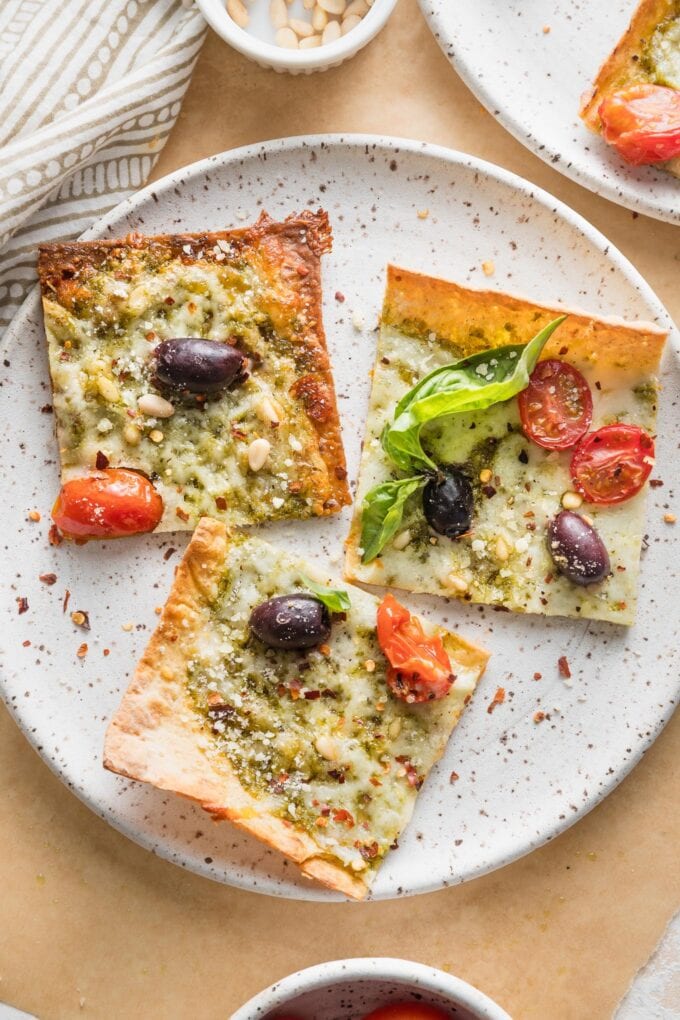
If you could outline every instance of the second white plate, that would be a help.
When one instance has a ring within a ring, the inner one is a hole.
[[[595,192],[621,205],[667,222],[680,223],[680,183],[676,177],[651,167],[634,167],[625,163],[608,144],[588,130],[578,116],[580,95],[590,87],[598,70],[627,27],[639,0],[531,0],[476,0],[472,3],[443,0],[418,0],[442,50],[479,100],[518,140],[555,169]]]
[[[470,284],[526,293],[539,301],[572,303],[599,312],[669,323],[665,313],[637,273],[608,242],[571,211],[521,179],[462,154],[416,143],[353,136],[272,142],[222,154],[176,172],[111,211],[87,236],[116,238],[134,230],[149,233],[214,229],[255,219],[264,207],[275,217],[323,204],[334,223],[334,249],[324,261],[324,312],[351,478],[356,477],[387,261]],[[411,825],[378,876],[373,895],[380,898],[433,890],[501,866],[557,835],[601,799],[633,766],[669,718],[679,683],[674,661],[680,636],[664,612],[669,593],[677,589],[676,532],[661,520],[679,470],[676,451],[679,361],[669,353],[666,359],[658,445],[659,469],[667,484],[649,493],[649,547],[644,556],[638,621],[633,628],[511,614],[423,597],[406,601],[493,651],[490,667],[440,763],[424,787]],[[186,800],[106,773],[101,764],[104,731],[154,626],[186,537],[168,535],[54,548],[47,543],[50,506],[59,485],[52,417],[41,411],[51,400],[38,295],[33,296],[8,331],[0,402],[0,458],[5,486],[2,546],[5,566],[0,594],[0,639],[3,696],[28,738],[65,783],[103,817],[139,843],[168,859],[214,879],[271,894],[329,900],[332,894],[300,878],[292,864],[226,823],[217,825]],[[325,561],[339,575],[349,512],[338,517],[260,529],[266,537],[303,555]],[[62,609],[65,590],[70,591],[69,610],[88,610],[92,630],[80,632]],[[569,688],[559,676],[557,661],[566,654],[574,677]],[[490,715],[486,709],[499,685],[507,690],[507,700]],[[493,259],[497,273],[487,280],[480,265]],[[56,573],[52,587],[40,582],[39,574]],[[40,524],[27,519],[33,508],[42,512]],[[537,709],[548,714],[539,726],[532,721]],[[89,645],[85,658],[76,656],[81,641]]]

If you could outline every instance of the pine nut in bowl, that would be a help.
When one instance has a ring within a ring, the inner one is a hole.
[[[307,74],[337,66],[354,55],[374,38],[387,21],[396,4],[396,0],[196,0],[202,14],[217,34],[237,50],[263,67],[294,74]]]

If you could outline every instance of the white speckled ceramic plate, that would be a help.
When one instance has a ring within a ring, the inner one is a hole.
[[[356,475],[386,262],[390,260],[467,283],[526,293],[541,301],[576,303],[596,311],[669,323],[666,314],[640,276],[606,240],[570,210],[515,176],[464,155],[416,143],[347,136],[272,142],[216,156],[175,173],[113,210],[88,236],[217,228],[254,219],[264,207],[278,218],[303,207],[324,205],[332,218],[336,244],[324,263],[325,315],[352,480]],[[526,617],[424,598],[407,601],[492,650],[492,663],[447,750],[422,792],[412,824],[377,878],[376,898],[436,889],[500,867],[557,835],[603,797],[631,768],[670,717],[677,688],[677,620],[670,617],[668,595],[677,588],[676,530],[661,521],[677,477],[678,361],[667,353],[660,424],[659,471],[666,483],[649,494],[649,547],[644,557],[638,623],[629,631],[609,625]],[[33,296],[9,330],[0,398],[0,457],[5,483],[4,564],[0,601],[4,697],[29,739],[66,784],[112,825],[171,861],[223,882],[279,895],[324,899],[333,895],[304,880],[282,858],[226,824],[216,825],[190,802],[109,774],[100,766],[104,730],[154,625],[186,538],[151,535],[105,544],[48,546],[49,509],[58,485],[52,416],[41,411],[51,398],[38,296]],[[263,529],[268,537],[306,555],[330,560],[337,571],[350,514]],[[61,609],[65,590],[70,590],[70,610],[88,610],[92,629],[84,635]],[[557,659],[566,654],[574,674],[571,688],[558,676]],[[485,709],[499,684],[507,689],[507,701],[490,715]],[[497,274],[487,281],[479,265],[493,258]],[[50,587],[38,575],[52,571],[59,579]],[[539,726],[531,720],[539,708],[550,716]],[[26,520],[30,509],[41,511],[41,523]],[[18,614],[17,598],[28,598],[28,611]],[[89,649],[85,659],[75,655],[83,640]],[[356,316],[366,323],[361,331],[352,326]]]
[[[611,147],[587,129],[578,116],[580,95],[590,87],[600,66],[624,32],[639,0],[531,0],[476,0],[468,3],[449,0],[418,0],[442,50],[481,102],[517,139],[547,163],[589,189],[624,206],[662,220],[680,223],[680,182],[674,177],[652,167],[633,167],[622,161]]]

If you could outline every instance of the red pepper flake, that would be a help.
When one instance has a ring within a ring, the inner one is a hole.
[[[27,639],[22,642],[22,646],[25,647],[23,648],[30,647],[31,643],[31,641]]]
[[[315,820],[315,825],[319,827],[327,827],[329,823],[329,819],[324,816],[318,816]]]
[[[110,655],[110,649],[104,647],[103,652],[104,657],[106,657]]]
[[[84,658],[87,654],[88,650],[88,646],[85,642],[79,646],[79,647],[76,653],[78,658]]]
[[[28,611],[29,607],[28,599],[25,597],[17,597],[16,600],[18,607],[18,612],[20,616]]]
[[[359,852],[362,858],[367,861],[373,860],[379,854],[379,846],[376,840],[370,844],[358,845]]]
[[[534,723],[537,724],[541,722],[545,719],[545,713],[542,711],[538,711],[534,714],[533,719]]]
[[[539,672],[534,672],[533,677],[534,681],[540,681],[542,678],[542,674]]]
[[[173,547],[169,547],[165,552],[163,557],[164,561],[168,561],[171,557],[177,550]]]
[[[49,414],[53,412],[53,405],[49,404],[46,404],[40,407],[40,409],[41,413],[45,414]]]
[[[408,757],[399,755],[394,759],[403,766],[406,772],[408,784],[416,789],[420,789],[424,781],[418,774],[415,768],[408,758]]]
[[[51,524],[48,534],[48,538],[49,544],[56,547],[61,545],[63,541],[63,536],[55,524]]]
[[[459,775],[454,771],[453,770],[450,774],[449,779],[450,784],[454,783],[459,779]]]
[[[100,450],[98,450],[96,456],[95,465],[98,470],[103,470],[109,467],[110,462],[108,457]]]
[[[215,504],[217,508],[222,511],[226,511],[228,506],[227,501],[224,497],[220,496],[215,498]]]
[[[148,331],[145,335],[145,337],[148,342],[152,342],[156,340],[157,336],[155,332],[153,331]]]
[[[182,507],[176,507],[176,516],[185,522],[189,521],[190,516]]]
[[[376,777],[370,777],[369,782],[375,787],[380,787],[382,786],[382,782]]]
[[[355,821],[353,816],[347,809],[333,809],[333,820],[338,823],[345,824],[347,828],[353,828],[355,825]]]
[[[57,580],[57,575],[54,573],[47,573],[39,575],[39,580],[43,583],[49,586],[54,585]]]
[[[175,304],[175,300],[172,296],[167,296],[164,300],[165,304],[170,306]]]
[[[62,604],[62,612],[66,613],[71,594],[70,590],[66,589],[65,592]]]
[[[327,644],[321,644],[319,647],[319,652],[323,655],[327,657],[331,655],[331,647]]]
[[[492,714],[496,707],[504,702],[506,693],[504,687],[498,687],[492,700],[487,707],[487,713]]]
[[[564,678],[570,678],[572,674],[566,656],[561,656],[558,660],[558,667],[560,676]]]
[[[347,477],[347,471],[343,466],[337,465],[334,470],[335,477],[339,480],[345,480]]]
[[[304,693],[304,698],[308,700],[318,700],[321,696],[321,690],[306,690]]]
[[[339,291],[336,291],[335,296],[335,300],[339,303],[344,303],[345,299],[345,297],[343,293]]]
[[[28,514],[28,519],[35,523],[39,522],[41,519],[41,513],[37,510],[31,510]]]
[[[659,479],[650,479],[649,483],[650,487],[654,488],[658,488],[663,486],[664,484],[663,480]]]
[[[558,354],[561,357],[565,356],[568,352],[569,348],[566,346],[562,346],[559,350]]]

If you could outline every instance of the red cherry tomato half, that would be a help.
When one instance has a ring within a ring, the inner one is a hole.
[[[680,155],[680,90],[652,84],[638,84],[612,93],[603,100],[598,111],[602,123],[604,139],[615,148],[626,161],[634,165],[652,164],[669,160]]]
[[[572,456],[570,471],[575,487],[588,502],[607,505],[619,503],[631,498],[639,492],[651,472],[655,454],[654,440],[640,427],[627,424],[612,424],[601,428],[585,437],[576,448]]]
[[[531,374],[529,384],[517,397],[523,431],[527,437],[542,447],[557,450],[566,449],[576,444],[589,428],[592,418],[592,397],[587,381],[577,369],[561,360],[549,359],[539,363]]]
[[[67,537],[80,539],[120,537],[154,530],[163,515],[163,500],[149,480],[138,472],[123,468],[109,468],[70,480],[63,485],[52,510],[52,520]]]
[[[411,618],[411,613],[389,593],[384,598],[377,609],[377,635],[380,646],[390,664],[387,674],[387,682],[394,696],[409,703],[421,702],[443,698],[448,694],[454,679],[449,658],[438,635],[426,635],[419,621]]]
[[[450,1014],[430,1005],[415,1003],[401,1003],[380,1007],[364,1017],[364,1020],[450,1020]]]

